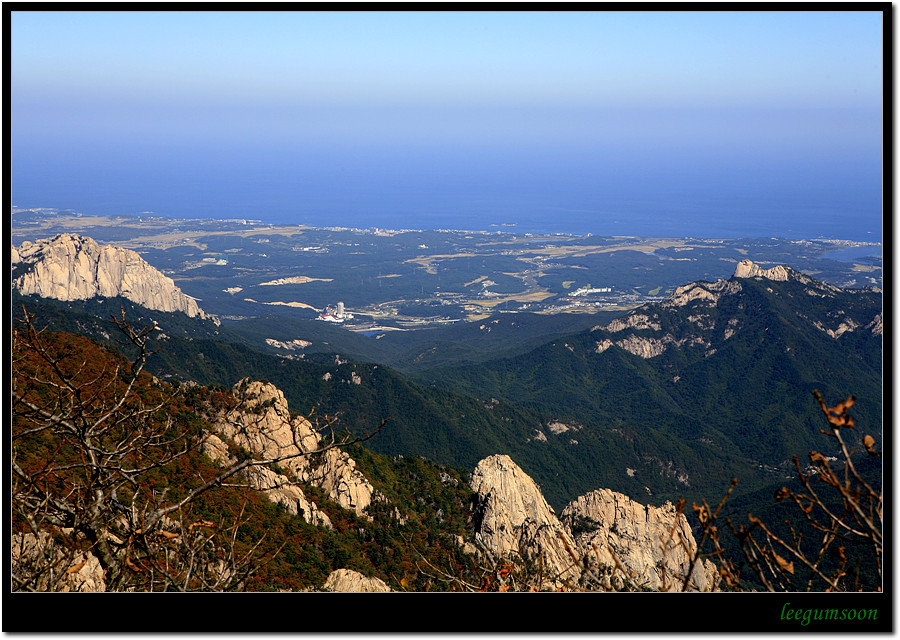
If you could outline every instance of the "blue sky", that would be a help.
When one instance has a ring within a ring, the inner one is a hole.
[[[424,157],[478,155],[500,161],[529,157],[553,157],[557,173],[603,153],[636,167],[659,155],[678,165],[695,161],[782,164],[798,159],[798,176],[812,159],[832,158],[832,175],[851,159],[850,175],[869,170],[880,157],[882,136],[882,13],[870,12],[22,12],[11,15],[11,99],[14,199],[20,193],[33,197],[41,185],[32,172],[41,165],[48,173],[107,169],[142,156],[183,168],[184,158],[238,158],[260,173],[283,161],[302,171],[301,156],[328,163],[331,149],[352,153],[358,172],[377,148],[396,160],[398,173],[421,165]],[[449,165],[433,166],[432,175],[448,170]]]
[[[878,106],[882,101],[881,14],[877,12],[425,12],[285,12],[198,12],[13,12],[12,17],[12,77],[16,104],[62,98],[81,105],[102,102],[121,108],[139,103],[160,106],[336,106],[341,105],[438,106],[815,107]]]
[[[600,108],[639,109],[699,109],[879,108],[882,102],[882,18],[879,12],[112,12],[12,12],[11,91],[14,127],[57,122],[61,128],[140,129],[180,126],[197,134],[245,127],[249,135],[258,135],[260,118],[274,123],[315,114],[317,130],[339,135],[341,127],[363,116],[389,135],[435,122],[448,126],[509,128],[519,116],[523,127],[533,127],[560,108],[577,113]]]

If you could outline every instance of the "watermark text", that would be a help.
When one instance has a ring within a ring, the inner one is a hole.
[[[782,608],[780,620],[785,621],[796,621],[802,626],[807,626],[813,622],[851,622],[855,621],[866,622],[878,620],[878,608],[805,608],[791,607],[791,602],[786,602]]]

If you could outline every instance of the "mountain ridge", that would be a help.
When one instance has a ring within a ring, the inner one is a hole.
[[[188,543],[195,527],[216,529],[216,521],[237,509],[241,515],[241,542],[260,545],[275,526],[290,533],[283,539],[276,538],[269,543],[286,549],[286,558],[270,573],[267,558],[253,584],[259,587],[301,584],[312,590],[407,590],[411,584],[432,585],[429,575],[403,559],[380,567],[375,561],[388,545],[389,556],[418,554],[418,561],[443,562],[434,545],[457,555],[451,566],[478,576],[479,567],[501,562],[525,563],[519,567],[517,590],[617,590],[639,585],[652,591],[665,586],[643,578],[671,562],[673,575],[684,571],[684,558],[675,551],[661,554],[643,548],[664,540],[675,523],[681,532],[676,545],[691,554],[697,548],[685,519],[668,505],[664,514],[601,490],[568,508],[581,517],[557,518],[534,482],[505,454],[481,459],[466,480],[431,463],[365,454],[355,461],[362,448],[331,448],[332,436],[292,410],[280,389],[269,383],[244,378],[231,389],[213,389],[194,384],[173,386],[143,372],[113,395],[94,395],[88,407],[103,412],[113,403],[112,414],[127,423],[129,409],[120,409],[123,401],[152,396],[161,401],[158,426],[142,423],[138,429],[165,428],[167,440],[148,443],[128,458],[159,455],[170,446],[181,452],[146,468],[126,471],[140,489],[142,481],[173,488],[175,502],[205,480],[206,491],[188,521],[180,511],[145,525],[143,518],[125,519],[119,507],[140,501],[141,490],[111,492],[108,506],[102,491],[93,506],[108,509],[117,541],[148,534],[161,543],[124,546],[124,564],[133,571],[110,581],[114,552],[90,545],[81,547],[75,560],[57,560],[72,568],[56,577],[39,573],[37,585],[48,579],[61,591],[104,591],[155,578],[137,564],[153,563],[157,551],[174,563],[172,551]],[[19,335],[15,390],[25,402],[38,401],[48,381],[33,372],[30,363],[45,357],[59,364],[56,374],[88,392],[95,383],[109,388],[104,376],[115,377],[124,358],[83,337],[60,333],[42,334],[40,355],[26,346],[36,344]],[[36,415],[21,414],[15,423],[18,472],[23,475],[30,469],[79,482],[67,455],[78,457],[78,451],[56,451],[49,458],[44,447],[65,436],[48,428],[31,428]],[[80,528],[66,528],[53,538],[22,526],[13,533],[14,563],[23,573],[33,569],[39,550],[52,561],[82,541]],[[570,551],[587,555],[595,538],[613,535],[626,567],[617,583],[597,579],[618,571],[611,556],[583,571],[571,566]],[[417,491],[404,500],[411,479],[440,484],[442,490]],[[196,565],[227,581],[225,564]],[[80,376],[87,359],[102,373],[83,382]],[[284,571],[301,571],[312,568],[311,575],[284,576]],[[164,500],[168,489],[153,493],[154,505]],[[301,548],[313,546],[313,558],[301,556]],[[715,589],[715,583],[697,583],[697,589]],[[498,538],[490,527],[503,529],[511,528]],[[189,578],[164,573],[162,580]],[[213,464],[224,474],[216,483]],[[595,506],[587,511],[577,505],[590,502]],[[484,589],[503,590],[499,585],[488,583]],[[572,546],[561,546],[556,533]],[[585,548],[575,540],[587,539]]]
[[[614,433],[629,438],[623,444],[643,442],[631,455],[659,466],[659,473],[670,478],[670,488],[696,486],[705,469],[726,465],[715,473],[771,480],[790,469],[791,453],[803,454],[817,442],[817,408],[810,391],[817,388],[828,397],[858,396],[860,416],[879,439],[881,430],[881,292],[878,288],[848,290],[821,283],[787,267],[760,270],[749,263],[736,268],[737,278],[683,285],[661,302],[645,304],[603,326],[551,342],[525,355],[486,363],[477,368],[460,367],[426,371],[418,378],[478,397],[493,397],[537,411],[545,419],[574,420],[591,425],[573,437],[582,445],[588,437]],[[650,461],[649,433],[658,442],[670,441],[672,457]],[[624,486],[631,478],[606,478],[603,484],[634,494]],[[627,466],[637,478],[642,474],[635,461]],[[734,467],[742,459],[748,467]]]

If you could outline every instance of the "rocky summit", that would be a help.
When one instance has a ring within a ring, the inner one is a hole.
[[[356,467],[356,462],[344,451],[338,448],[331,448],[314,455],[309,455],[324,446],[319,434],[308,420],[289,411],[288,404],[281,390],[269,383],[245,379],[236,384],[232,392],[239,405],[215,417],[214,426],[216,433],[207,435],[203,449],[217,462],[230,464],[227,442],[232,443],[262,457],[274,459],[283,458],[282,466],[302,483],[320,487],[339,505],[362,516],[372,500],[379,496],[365,477]],[[316,505],[304,497],[302,490],[286,476],[258,467],[252,470],[251,480],[255,488],[264,490],[271,501],[283,504],[290,513],[301,514],[308,522],[330,526],[327,516],[320,513]]]
[[[710,591],[716,589],[717,573],[713,563],[708,560],[692,564],[697,550],[696,542],[685,516],[669,501],[658,507],[640,504],[623,494],[606,489],[598,489],[577,498],[566,506],[561,515],[561,520],[566,528],[573,533],[577,546],[585,552],[585,569],[595,571],[602,579],[603,587],[611,589],[622,588],[627,575],[638,586],[655,591],[680,591],[687,575],[690,591]],[[619,575],[610,569],[619,568]]]
[[[745,259],[738,263],[733,276],[737,278],[755,277],[759,276],[768,279],[778,281],[787,281],[791,276],[797,272],[783,265],[778,265],[768,269],[762,268],[751,260]]]
[[[602,353],[614,345],[645,359],[656,357],[670,348],[697,347],[704,349],[708,357],[716,351],[715,343],[731,338],[746,322],[735,315],[726,320],[711,312],[727,298],[739,299],[742,295],[746,296],[744,281],[748,279],[778,283],[799,283],[803,288],[803,295],[810,298],[863,297],[881,292],[878,288],[844,289],[817,280],[786,265],[764,268],[749,259],[737,263],[733,277],[727,280],[721,279],[714,282],[692,282],[678,287],[659,304],[651,303],[638,308],[604,326],[594,327],[594,331],[603,330],[608,337],[596,340],[595,353]],[[827,317],[813,319],[800,305],[794,304],[793,314],[835,339],[844,333],[858,329],[869,330],[878,335],[882,329],[881,314],[867,309],[862,316],[839,307],[829,312]],[[774,295],[780,294],[767,285],[765,290]],[[687,311],[683,318],[678,315],[682,309]],[[739,310],[745,309],[742,301],[737,306]],[[786,292],[784,297],[789,298],[793,295]]]
[[[480,461],[472,475],[471,486],[475,493],[473,523],[476,541],[494,558],[525,558],[535,566],[535,587],[540,589],[581,587],[590,590],[623,590],[682,591],[687,577],[687,591],[712,591],[717,589],[717,574],[712,562],[695,560],[697,545],[685,516],[670,501],[658,508],[637,503],[625,495],[604,489],[595,490],[569,503],[558,518],[541,493],[537,484],[508,455],[494,455]]]
[[[149,264],[134,251],[110,245],[101,245],[91,238],[72,234],[59,234],[54,237],[33,242],[24,242],[17,248],[12,246],[13,287],[25,295],[34,295],[66,301],[87,299],[97,297],[123,297],[149,309],[171,312],[180,311],[191,317],[206,317],[194,299],[183,293],[171,279]]]

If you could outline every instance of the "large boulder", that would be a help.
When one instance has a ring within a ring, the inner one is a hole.
[[[60,234],[54,237],[31,242],[27,241],[13,251],[13,263],[19,265],[12,285],[24,295],[35,295],[67,301],[103,297],[123,297],[149,309],[171,312],[180,311],[192,317],[206,317],[194,299],[183,293],[172,280],[147,263],[134,251],[109,245],[102,246],[89,237],[71,234]]]
[[[381,580],[374,577],[367,577],[355,571],[347,569],[337,569],[330,574],[324,585],[323,590],[334,592],[389,592],[392,590]]]

